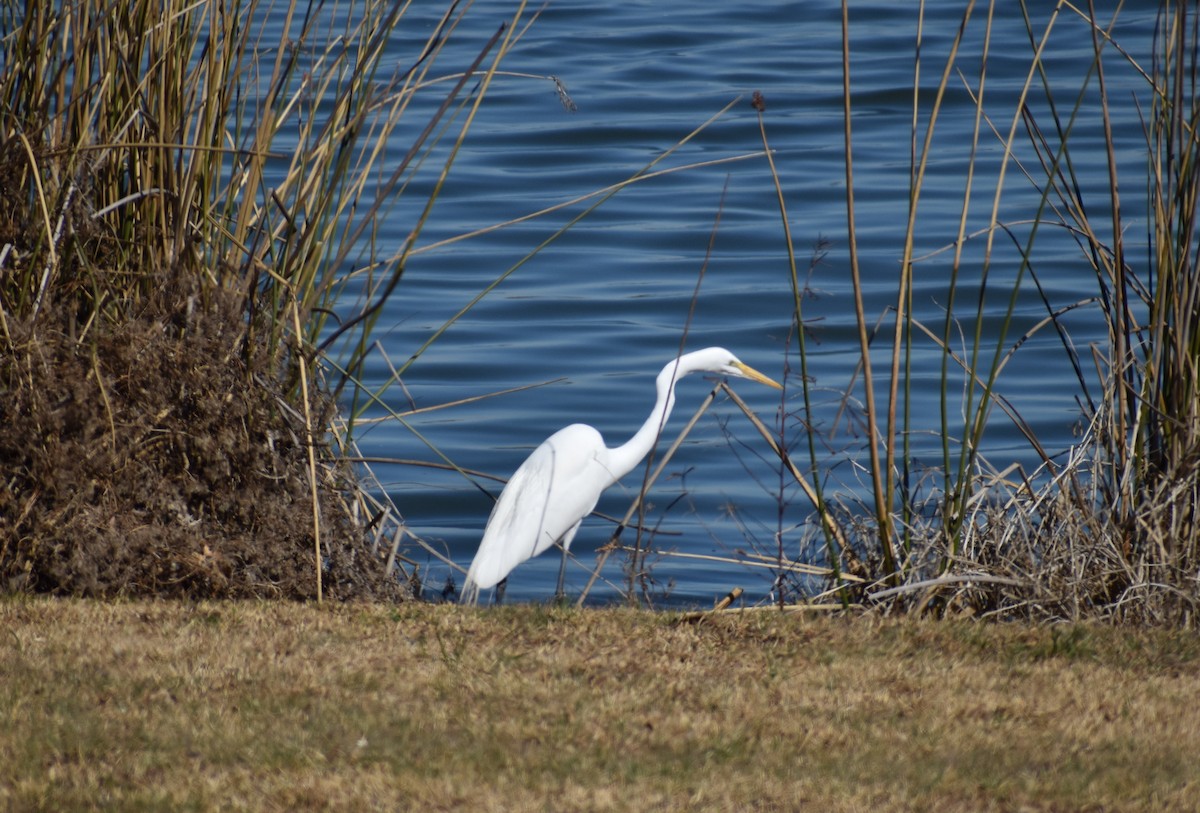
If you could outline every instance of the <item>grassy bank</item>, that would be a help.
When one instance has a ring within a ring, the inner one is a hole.
[[[759,613],[688,623],[659,614],[518,607],[479,612],[455,607],[238,603],[105,603],[19,599],[0,603],[0,808],[27,810],[266,810],[469,809],[684,810],[688,809],[939,810],[1191,810],[1199,789],[1194,770],[1200,751],[1200,640],[1179,631],[825,618]]]

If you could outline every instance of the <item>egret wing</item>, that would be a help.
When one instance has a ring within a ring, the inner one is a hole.
[[[595,506],[602,491],[608,484],[609,474],[601,462],[606,451],[600,434],[590,426],[577,424],[560,430],[540,445],[517,470],[503,490],[491,514],[478,551],[468,573],[466,589],[488,589],[504,579],[517,565],[543,552],[574,529]]]

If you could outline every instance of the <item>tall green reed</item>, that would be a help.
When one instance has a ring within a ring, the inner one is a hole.
[[[0,85],[0,123],[10,144],[20,144],[27,158],[20,181],[41,224],[36,244],[22,247],[0,292],[7,313],[34,313],[46,293],[80,296],[85,313],[109,319],[160,288],[167,272],[244,294],[252,330],[261,330],[273,354],[310,364],[337,339],[353,336],[341,365],[352,370],[360,363],[382,300],[395,292],[408,253],[426,221],[457,150],[437,159],[436,180],[398,255],[380,258],[372,235],[379,213],[392,206],[445,137],[461,145],[497,64],[513,43],[524,5],[490,37],[440,64],[469,5],[451,1],[419,47],[405,50],[398,65],[389,44],[414,10],[409,4],[388,0],[357,3],[223,4],[137,1],[125,5],[85,1],[56,8],[5,2],[2,12],[7,45]],[[366,292],[361,312],[344,318],[331,337],[326,325],[334,304],[353,280]],[[398,163],[386,153],[404,121],[406,153]],[[300,313],[301,335],[293,335],[292,308]],[[55,223],[76,218],[68,235]]]
[[[1117,36],[1122,4],[1108,17],[1064,2],[1049,9],[1020,8],[1030,38],[1029,66],[1020,88],[998,108],[989,91],[988,55],[995,16],[1014,9],[967,1],[931,94],[922,94],[924,3],[917,10],[909,210],[898,233],[900,268],[885,349],[880,350],[862,294],[855,228],[850,6],[843,2],[844,97],[849,260],[858,322],[869,466],[871,531],[856,542],[890,597],[922,596],[915,606],[969,595],[979,609],[1065,614],[1138,612],[1139,617],[1190,617],[1197,602],[1197,474],[1200,469],[1200,398],[1195,386],[1200,349],[1196,214],[1200,144],[1196,136],[1199,16],[1188,2],[1161,3],[1149,68],[1139,65]],[[918,216],[939,117],[945,111],[952,81],[961,84],[973,106],[973,126],[946,284],[941,328],[922,323],[912,309],[915,253],[923,222]],[[1077,380],[1086,436],[1065,458],[1048,450],[1000,390],[1001,373],[1038,331],[1055,332]],[[919,477],[907,442],[913,432],[911,354],[930,345],[941,354],[940,433],[943,439],[936,510],[918,502],[910,483]],[[1049,232],[1069,234],[1094,272],[1095,289],[1076,302],[1051,302],[1036,273]],[[1145,209],[1131,205],[1119,182],[1121,145],[1114,134],[1112,105],[1138,103],[1146,134]],[[982,448],[996,415],[1012,423],[1040,461],[1041,481],[1014,465],[998,475],[983,463]],[[1066,102],[1047,60],[1063,37],[1078,38],[1082,31],[1092,40],[1092,65]],[[1083,308],[1100,315],[1109,339],[1094,351],[1094,374],[1075,348],[1063,316]],[[1143,91],[1133,103],[1112,97],[1106,66],[1144,77]],[[1086,198],[1077,168],[1098,161],[1108,174],[1104,199]],[[1035,204],[1017,219],[1004,206],[1014,177],[1035,189]],[[1017,327],[1019,302],[1032,290],[1044,304],[1045,316],[1024,330]],[[1131,258],[1126,235],[1145,211],[1148,253],[1142,262]],[[1100,131],[1104,154],[1084,153],[1077,130]],[[981,188],[992,198],[981,227],[972,206]],[[990,137],[1002,151],[998,164],[981,158]],[[968,35],[975,45],[968,65],[959,56]],[[985,319],[999,327],[984,334]]]

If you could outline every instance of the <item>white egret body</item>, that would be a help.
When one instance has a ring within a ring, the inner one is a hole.
[[[518,565],[558,543],[567,550],[582,520],[594,509],[602,492],[638,465],[653,446],[674,405],[674,386],[681,377],[694,372],[707,372],[746,378],[777,388],[781,385],[741,362],[726,349],[713,347],[683,355],[665,366],[656,379],[657,399],[648,419],[628,442],[615,448],[607,448],[599,431],[586,424],[571,424],[552,435],[531,454],[508,481],[492,511],[478,551],[468,571],[462,594],[464,603],[476,603],[480,590],[496,586]]]

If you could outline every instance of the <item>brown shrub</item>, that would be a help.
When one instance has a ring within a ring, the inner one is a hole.
[[[0,589],[94,596],[253,597],[313,598],[316,594],[312,509],[303,423],[279,393],[279,378],[248,339],[240,296],[208,289],[203,294],[172,278],[137,312],[80,327],[73,304],[48,303],[32,318],[16,324],[9,313],[7,349],[0,354]],[[339,599],[399,596],[341,499],[351,474],[326,466],[320,482],[324,595]]]

